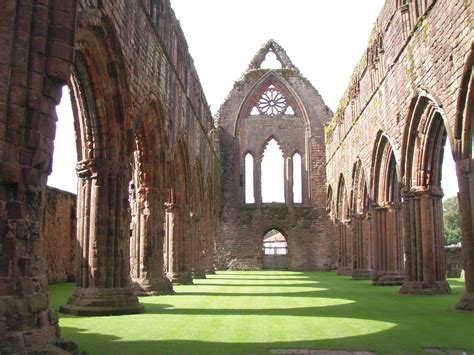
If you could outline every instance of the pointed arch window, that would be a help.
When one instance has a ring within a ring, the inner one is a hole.
[[[245,156],[245,203],[248,204],[255,203],[254,190],[254,159],[252,155],[253,154],[247,153]]]
[[[293,202],[296,203],[302,203],[302,158],[300,154],[299,153],[295,153],[292,160],[293,162]]]
[[[285,202],[284,181],[284,160],[281,148],[275,139],[271,139],[267,144],[265,148],[261,166],[261,170],[262,176],[261,180],[262,202],[266,203],[279,202]]]
[[[270,49],[267,53],[265,57],[265,60],[261,63],[260,68],[263,69],[281,69],[282,67],[282,63],[278,59],[275,53]]]

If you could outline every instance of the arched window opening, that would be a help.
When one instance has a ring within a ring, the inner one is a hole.
[[[337,220],[340,221],[344,221],[348,218],[349,214],[347,209],[346,192],[345,181],[342,175],[341,176],[339,182],[338,188],[336,212]]]
[[[396,162],[394,157],[393,152],[391,152],[390,161],[388,166],[387,183],[386,181],[387,187],[386,191],[387,191],[386,201],[393,202],[399,202],[400,198],[398,182],[396,170]]]
[[[292,160],[293,162],[293,202],[296,203],[302,203],[302,159],[300,154],[299,153],[295,153]]]
[[[271,50],[266,54],[265,60],[261,63],[260,68],[263,69],[279,69],[283,68],[281,63],[278,59],[275,53]]]
[[[449,140],[446,140],[446,144],[445,144],[442,162],[441,177],[441,185],[444,195],[443,200],[444,200],[450,197],[456,196],[459,190],[458,183],[456,175],[456,170],[455,163],[453,158],[451,146]]]
[[[249,204],[254,203],[255,203],[254,192],[254,161],[253,156],[249,153],[248,152],[245,156],[245,203]]]
[[[261,167],[262,177],[261,179],[262,203],[285,203],[284,182],[284,160],[282,152],[276,140],[272,138],[268,143],[264,151]]]
[[[264,269],[279,270],[284,269],[288,269],[288,249],[286,239],[282,233],[276,229],[272,229],[266,233],[263,238]]]
[[[58,119],[56,129],[56,135],[54,143],[55,148],[53,152],[53,161],[52,172],[48,179],[48,185],[54,187],[74,193],[77,193],[77,177],[76,173],[77,153],[75,134],[73,108],[68,86],[63,87],[61,100],[60,104],[56,106],[56,113]]]

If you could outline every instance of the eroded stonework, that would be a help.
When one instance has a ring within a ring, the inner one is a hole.
[[[235,85],[229,96],[218,112],[221,139],[222,185],[222,208],[216,236],[216,264],[219,268],[242,269],[263,269],[263,236],[271,229],[276,229],[284,235],[288,244],[288,269],[293,270],[328,270],[331,266],[332,243],[326,229],[327,223],[325,188],[326,179],[324,165],[325,157],[324,126],[331,114],[318,93],[291,62],[282,48],[272,40],[265,44],[252,61],[246,73]],[[267,143],[272,140],[277,141],[285,161],[279,168],[284,176],[284,203],[265,202],[262,198],[262,163]],[[302,201],[295,202],[293,194],[293,160],[297,153],[302,159]],[[254,194],[251,202],[245,201],[245,168],[245,158],[249,153],[253,159]],[[268,53],[275,55],[282,65],[282,69],[264,69],[260,67]]]

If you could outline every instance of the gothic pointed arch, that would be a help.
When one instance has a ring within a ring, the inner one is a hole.
[[[183,131],[178,137],[173,149],[173,156],[171,164],[170,195],[170,200],[167,204],[166,219],[166,246],[165,251],[166,255],[167,275],[169,279],[173,282],[192,284],[192,250],[193,236],[187,233],[191,228],[192,221],[191,200],[191,190],[192,178],[190,174],[191,169],[190,164],[186,136]]]
[[[98,9],[85,7],[79,10],[79,22],[76,30],[75,59],[71,81],[74,102],[80,146],[78,150],[79,161],[77,171],[79,177],[78,190],[78,205],[77,238],[80,249],[76,251],[76,290],[65,305],[61,306],[60,311],[65,313],[80,314],[138,313],[143,311],[143,306],[139,304],[130,287],[130,279],[129,238],[124,238],[129,232],[127,197],[131,173],[130,163],[133,159],[127,145],[127,129],[130,125],[131,119],[128,114],[129,93],[122,52],[115,29],[108,18],[100,15]],[[96,250],[89,249],[88,245],[96,245]],[[88,310],[90,304],[94,304],[93,311]]]
[[[337,273],[343,275],[352,275],[353,252],[352,233],[350,226],[350,210],[349,201],[345,179],[342,173],[340,174],[338,184],[336,203],[336,225],[335,242],[338,247],[338,260]]]
[[[166,200],[165,189],[165,164],[164,153],[167,149],[166,139],[163,134],[163,125],[164,117],[160,105],[155,101],[150,100],[142,112],[136,124],[135,145],[132,179],[129,192],[129,198],[131,217],[130,259],[132,284],[136,295],[156,295],[173,293],[172,285],[166,277],[164,269],[163,236],[163,226],[165,222],[165,213],[164,204]]]
[[[373,259],[373,285],[400,285],[403,281],[403,272],[404,268],[403,259],[403,245],[401,217],[401,212],[400,187],[398,175],[398,167],[393,148],[389,138],[384,132],[379,131],[373,148],[371,174],[371,187],[373,224],[374,224],[372,239]]]
[[[271,39],[264,43],[260,49],[256,54],[250,63],[248,67],[247,71],[252,70],[260,69],[262,62],[264,62],[267,54],[270,52],[274,53],[277,59],[281,64],[282,68],[286,69],[290,69],[298,74],[299,71],[293,64],[291,60],[286,53],[286,51],[277,43],[272,39]]]
[[[287,116],[302,119],[306,127],[311,124],[308,115],[307,111],[300,97],[284,77],[277,71],[269,71],[262,76],[249,92],[239,108],[239,112],[236,118],[234,129],[234,135],[238,135],[240,126],[243,120],[261,118],[283,118]]]
[[[289,238],[302,257],[289,259],[289,269],[327,269],[331,263],[330,247],[331,241],[323,224],[316,223],[316,215],[325,219],[327,215],[316,212],[325,210],[325,192],[326,174],[323,162],[325,158],[324,123],[329,119],[329,111],[318,93],[304,77],[293,66],[282,49],[273,41],[268,41],[256,55],[247,71],[236,83],[218,113],[218,121],[221,131],[222,192],[223,200],[222,211],[216,236],[216,249],[224,251],[219,257],[219,268],[262,268],[262,247],[260,238],[253,238],[245,245],[238,242],[241,235],[254,235],[254,231],[263,224],[274,222],[275,216],[289,224],[290,216],[296,216],[295,228],[288,230],[289,234],[298,234],[299,238]],[[280,152],[275,160],[278,167],[267,183],[261,179],[268,155],[264,154],[264,149],[273,138],[278,144]],[[249,181],[245,161],[252,151],[253,162],[254,198],[247,198],[244,187]],[[279,64],[272,68],[262,64],[267,56],[272,56]],[[301,180],[301,194],[293,193],[294,178]],[[283,178],[283,189],[271,188],[277,176]],[[296,161],[297,175],[293,160],[296,151],[302,157]],[[238,224],[238,229],[229,227]],[[314,252],[307,246],[312,244]],[[319,248],[319,241],[325,246]]]
[[[459,199],[461,218],[462,247],[465,270],[465,274],[466,292],[456,306],[456,309],[466,311],[474,311],[474,246],[472,212],[474,208],[474,192],[472,188],[474,179],[473,169],[474,143],[473,145],[474,129],[474,51],[472,46],[470,52],[467,54],[457,101],[455,128],[454,131],[454,144],[450,144],[453,148],[457,171],[459,186]]]
[[[353,238],[353,268],[352,275],[354,279],[367,279],[371,277],[371,252],[370,248],[371,234],[371,224],[369,214],[369,194],[366,181],[364,169],[361,160],[357,159],[356,163],[354,164],[352,176],[351,205],[352,226]]]
[[[447,135],[447,130],[444,123],[444,113],[439,104],[426,96],[418,96],[412,100],[408,115],[403,145],[402,163],[405,185],[403,192],[403,204],[406,259],[406,281],[401,289],[401,293],[410,294],[443,294],[452,292],[446,280],[444,253],[444,232],[442,210],[441,170],[444,147]]]

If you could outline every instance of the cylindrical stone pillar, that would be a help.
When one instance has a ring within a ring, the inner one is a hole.
[[[127,194],[128,181],[125,172],[117,168],[118,164],[108,161],[86,160],[78,163],[77,171],[80,178],[78,196],[78,210],[81,214],[78,223],[78,234],[77,265],[81,267],[76,279],[76,288],[74,294],[69,298],[68,302],[60,307],[60,312],[77,315],[110,315],[140,313],[144,310],[130,287],[129,248],[129,238],[127,222]]]

